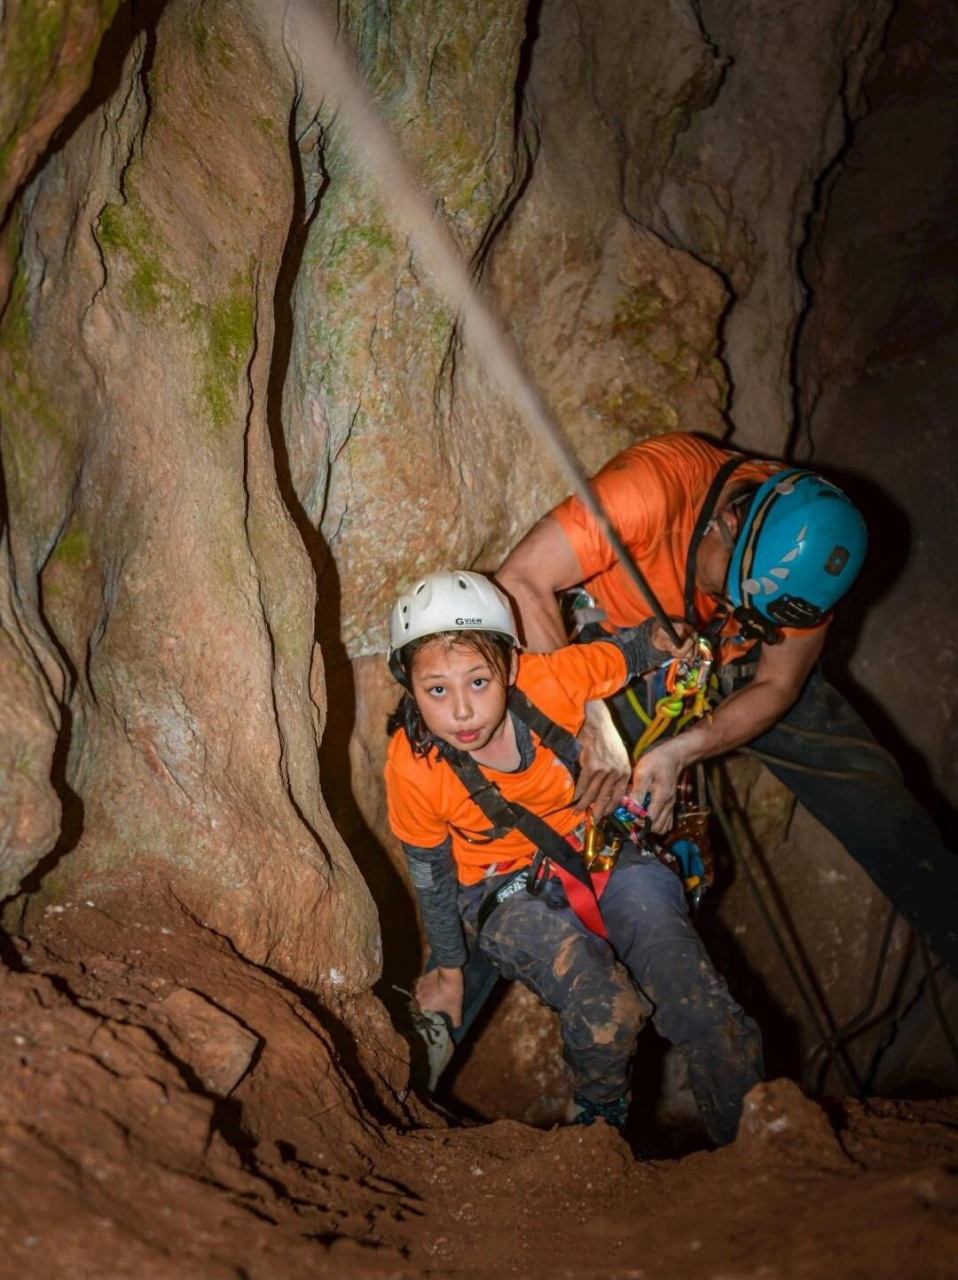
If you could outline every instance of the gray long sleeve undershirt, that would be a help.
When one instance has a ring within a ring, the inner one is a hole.
[[[406,856],[409,873],[419,902],[426,936],[433,957],[438,967],[453,968],[466,964],[467,951],[457,903],[458,879],[451,849],[451,840],[448,836],[438,846],[427,848],[402,842]]]

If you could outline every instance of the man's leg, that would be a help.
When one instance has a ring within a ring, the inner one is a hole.
[[[539,896],[522,890],[498,906],[487,919],[480,935],[480,950],[507,979],[518,979],[559,1015],[564,1059],[570,1071],[575,1092],[589,1102],[601,1104],[619,1099],[628,1089],[628,1069],[638,1031],[651,1008],[624,967],[618,963],[609,944],[587,930],[572,912],[560,883],[550,879]],[[459,896],[465,924],[473,926],[481,895],[466,890]]]
[[[735,1139],[744,1094],[763,1078],[760,1030],[731,996],[723,978],[717,973],[689,917],[680,878],[655,859],[634,860],[627,852],[611,876],[602,901],[603,915],[612,945],[643,991],[654,1002],[653,1019],[657,1030],[679,1050],[687,1062],[691,1087],[709,1135],[718,1146]]]
[[[770,769],[840,841],[902,915],[914,926],[954,977],[958,977],[958,855],[946,848],[932,819],[902,783],[898,767],[843,696],[828,683],[816,667],[796,704],[778,725],[750,743]]]

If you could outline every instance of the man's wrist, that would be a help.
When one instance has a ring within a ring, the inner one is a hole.
[[[697,749],[700,745],[697,740],[699,727],[695,726],[662,745],[671,750],[673,758],[679,772],[693,765],[703,758],[704,752]]]

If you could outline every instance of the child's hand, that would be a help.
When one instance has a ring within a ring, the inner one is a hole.
[[[447,1014],[455,1028],[461,1025],[464,986],[462,968],[443,968],[439,967],[422,976],[416,984],[415,995],[421,1009]]]

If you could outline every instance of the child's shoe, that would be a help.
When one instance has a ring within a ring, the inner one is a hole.
[[[440,1077],[452,1058],[455,1048],[451,1035],[451,1022],[447,1016],[439,1012],[422,1010],[413,994],[395,985],[394,990],[406,997],[406,1006],[402,1029],[409,1040],[408,1030],[415,1032],[415,1039],[411,1041],[410,1083],[413,1088],[433,1093]]]
[[[621,1133],[624,1130],[628,1115],[630,1096],[626,1093],[608,1102],[594,1102],[577,1093],[573,1099],[573,1107],[571,1115],[571,1124],[589,1126],[601,1119]]]

